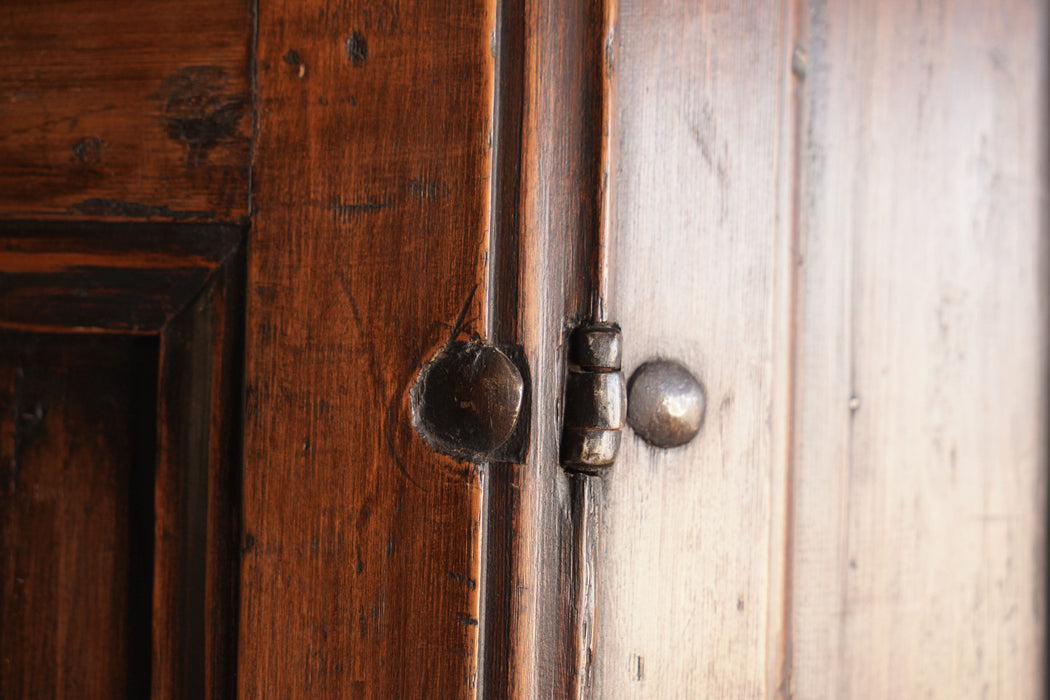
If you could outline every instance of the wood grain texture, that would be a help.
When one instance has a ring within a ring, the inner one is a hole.
[[[8,0],[0,10],[0,218],[214,221],[235,221],[247,216],[250,124],[249,57],[251,34],[251,3],[246,0],[167,0],[145,3],[86,0]]]
[[[262,3],[259,16],[254,221],[249,265],[243,543],[238,689],[246,697],[470,697],[474,691],[477,655],[480,487],[475,468],[432,453],[410,428],[406,391],[423,361],[439,347],[470,289],[479,282],[488,225],[494,14],[492,2],[348,4],[313,1]],[[466,330],[479,331],[480,294],[467,317]]]
[[[154,542],[153,547],[151,698],[168,698],[227,698],[235,695],[237,591],[238,587],[240,450],[244,260],[239,248],[229,255],[193,301],[160,332],[155,471],[152,500]]]
[[[794,696],[801,698],[1038,698],[1045,692],[1048,296],[1047,235],[1047,4],[974,0],[924,3],[886,0],[882,2],[809,3],[803,163],[803,232],[799,288],[793,584]]]
[[[497,226],[492,246],[497,266],[488,279],[495,301],[489,323],[495,337],[523,345],[531,367],[533,407],[530,450],[524,465],[490,465],[486,471],[486,558],[484,638],[484,697],[576,697],[584,693],[592,650],[582,633],[592,613],[582,572],[589,510],[586,477],[568,477],[558,463],[568,333],[590,313],[592,257],[596,244],[601,176],[598,154],[602,127],[601,74],[603,47],[602,2],[529,1],[501,3],[499,46],[501,84],[497,106],[500,122],[500,182],[494,203]]]
[[[245,233],[240,227],[217,225],[100,223],[94,222],[18,222],[0,222],[0,327],[45,332],[102,332],[155,334],[191,303],[221,266],[238,250]]]
[[[3,283],[4,326],[13,320],[67,335],[4,331],[6,421],[2,445],[11,461],[5,497],[4,563],[18,585],[5,587],[2,695],[52,693],[105,697],[123,695],[180,698],[230,697],[233,690],[238,551],[239,449],[243,306],[242,230],[202,225],[0,224],[3,235]],[[27,309],[12,299],[38,301]]]
[[[604,479],[604,509],[595,567],[597,605],[593,697],[632,698],[700,697],[759,698],[771,695],[781,589],[784,572],[775,552],[783,545],[784,452],[779,446],[787,368],[780,359],[787,349],[783,273],[789,267],[791,170],[783,168],[793,131],[789,98],[791,8],[784,3],[619,3],[613,61],[613,184],[609,316],[623,327],[625,373],[654,358],[674,359],[689,368],[707,389],[706,422],[697,438],[686,447],[666,450],[651,447],[626,427],[619,460]]]
[[[149,693],[151,511],[148,500],[152,483],[156,339],[32,335],[2,331],[0,337],[0,451],[3,491],[0,502],[3,556],[0,560],[0,696],[7,698],[71,697],[144,697]]]

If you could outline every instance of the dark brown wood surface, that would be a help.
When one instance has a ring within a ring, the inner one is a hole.
[[[473,694],[477,648],[480,484],[474,467],[434,455],[414,433],[408,416],[407,389],[421,363],[442,344],[461,305],[480,277],[488,219],[493,59],[491,55],[492,3],[478,2],[348,5],[313,1],[260,4],[253,232],[249,260],[243,543],[238,686],[244,697],[467,697]],[[468,312],[465,329],[479,332],[480,295]]]
[[[4,605],[2,690],[34,696],[44,691],[87,697],[151,694],[155,698],[220,698],[232,695],[235,669],[240,425],[244,264],[240,228],[202,225],[63,223],[1,223],[0,328],[34,328],[37,332],[2,330],[5,397],[3,448],[8,478],[4,483]],[[28,598],[11,587],[30,580]],[[101,559],[113,571],[97,571]]]
[[[150,499],[153,463],[156,338],[36,335],[0,330],[0,464],[3,492],[0,496],[0,535],[4,552],[0,562],[0,696],[7,698],[71,697],[141,697],[148,693],[150,664],[150,553],[152,548]]]
[[[244,233],[240,227],[217,225],[99,223],[93,222],[0,222],[0,327],[49,332],[79,331],[83,332],[156,333],[195,299],[209,280],[240,246]]]
[[[194,300],[162,329],[160,336],[155,487],[153,492],[154,538],[152,604],[152,698],[226,698],[235,695],[237,575],[239,556],[240,435],[243,361],[243,254],[238,248],[223,262]]]
[[[0,10],[0,218],[19,218],[200,221],[234,221],[247,216],[250,118],[249,59],[252,4],[246,0],[162,0],[158,2],[97,2],[93,0],[6,0]]]

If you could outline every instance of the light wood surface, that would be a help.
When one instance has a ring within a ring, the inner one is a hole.
[[[1047,76],[1047,4],[969,0],[954,3],[864,2],[813,3],[810,8],[805,98],[806,136],[802,163],[803,219],[799,274],[793,582],[794,698],[1041,698],[1044,674],[1047,397]]]
[[[768,637],[779,624],[780,559],[771,561],[771,550],[782,549],[783,453],[774,442],[784,417],[777,392],[786,378],[779,359],[785,348],[781,275],[788,264],[790,170],[782,171],[785,144],[792,135],[789,104],[790,52],[784,37],[791,15],[782,3],[622,3],[619,9],[612,73],[615,182],[612,231],[611,318],[623,326],[625,372],[657,357],[678,360],[691,370],[707,389],[707,418],[699,436],[687,447],[658,451],[626,428],[619,459],[604,483],[604,504],[596,567],[597,626],[593,698],[746,697],[767,696]]]
[[[606,479],[597,564],[595,694],[601,697],[794,697],[798,698],[1039,697],[1044,683],[1047,388],[1046,8],[1023,3],[973,2],[962,3],[772,3],[764,7],[620,3],[614,72],[616,167],[611,317],[624,325],[626,371],[658,355],[683,361],[708,388],[708,419],[697,440],[687,448],[657,452],[631,435],[613,473]]]

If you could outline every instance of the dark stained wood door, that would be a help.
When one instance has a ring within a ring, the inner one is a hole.
[[[440,2],[8,0],[0,19],[0,697],[426,697],[1035,698],[1045,691],[1047,453],[1047,195],[1050,7],[1028,2],[503,0]],[[658,450],[624,427],[618,463],[603,477],[568,473],[559,463],[569,333],[596,316],[623,326],[625,374],[654,357],[681,361],[706,388],[706,422],[688,447]],[[521,463],[471,463],[434,453],[413,430],[409,390],[420,368],[450,337],[519,347],[528,363],[528,443]]]
[[[245,259],[249,188],[251,6],[246,2],[94,3],[71,0],[47,3],[11,2],[0,8],[0,430],[0,532],[4,541],[0,569],[0,696],[7,697],[229,697],[236,694],[237,596]]]

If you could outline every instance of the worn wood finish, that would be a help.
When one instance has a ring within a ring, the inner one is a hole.
[[[497,301],[490,323],[497,337],[524,345],[533,378],[533,407],[530,448],[525,465],[490,465],[486,472],[486,561],[484,639],[484,692],[486,697],[568,697],[584,694],[591,650],[580,632],[590,624],[593,607],[588,605],[579,553],[587,535],[587,488],[582,477],[568,477],[559,466],[560,409],[566,369],[564,348],[570,330],[590,313],[601,182],[600,146],[602,123],[601,76],[603,55],[603,3],[528,1],[502,3],[499,40],[501,87],[498,100],[501,162],[518,164],[497,171],[502,178],[495,203],[498,227],[493,245],[500,265],[489,281]],[[516,299],[516,309],[499,300]]]
[[[800,258],[793,598],[794,696],[801,698],[1042,698],[1045,673],[1048,300],[1047,201],[1047,34],[1050,9],[1043,3],[986,1],[917,3],[811,2],[806,59],[803,237]]]
[[[149,506],[153,454],[156,342],[154,338],[49,336],[0,331],[0,463],[3,488],[0,504],[3,555],[0,561],[0,696],[7,698],[74,697],[144,697],[149,690],[151,510]]]
[[[787,350],[781,276],[789,267],[791,170],[784,168],[793,131],[789,98],[791,9],[786,3],[619,3],[612,69],[614,196],[612,201],[610,317],[623,327],[625,374],[652,358],[674,359],[689,368],[707,389],[706,421],[698,437],[685,448],[654,449],[626,427],[620,456],[604,482],[602,524],[594,568],[597,604],[593,697],[632,698],[701,697],[754,698],[771,696],[770,668],[776,664],[775,642],[783,574],[776,552],[783,547],[784,452],[778,446],[787,373],[779,359]]]
[[[0,222],[0,327],[47,332],[82,332],[157,333],[195,298],[218,268],[236,251],[244,235],[242,228],[218,225],[96,223],[92,222]]]
[[[0,11],[0,218],[31,218],[135,220],[236,221],[247,215],[250,123],[249,55],[251,35],[251,3],[247,0],[165,0],[145,3],[86,0],[8,0]]]
[[[351,5],[313,1],[261,3],[259,17],[254,218],[249,271],[243,541],[238,687],[244,697],[466,697],[474,694],[478,613],[480,487],[474,467],[433,454],[411,430],[406,391],[421,363],[440,346],[468,291],[479,281],[488,224],[494,13],[492,2]],[[467,317],[466,331],[479,331],[480,294]]]

